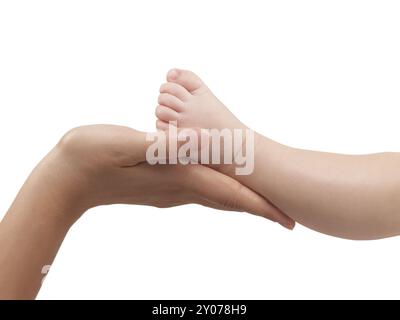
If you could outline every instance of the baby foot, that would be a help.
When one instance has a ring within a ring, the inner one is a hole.
[[[175,124],[180,128],[196,128],[209,129],[211,144],[217,143],[217,149],[211,148],[206,156],[202,156],[199,161],[203,164],[211,164],[214,168],[227,174],[234,172],[239,175],[244,174],[251,174],[253,167],[253,162],[254,139],[248,137],[249,130],[224,106],[198,76],[190,71],[174,69],[167,73],[167,82],[160,87],[160,94],[158,100],[159,105],[156,109],[156,115],[158,119],[156,123],[157,130],[167,130],[169,125]],[[244,150],[251,157],[243,157]],[[221,140],[222,135],[225,139]]]
[[[197,75],[190,71],[173,69],[167,73],[167,82],[160,87],[160,94],[158,100],[159,105],[156,109],[156,115],[158,119],[156,123],[156,127],[161,130],[166,130],[170,121],[176,122],[178,127],[195,127],[209,129],[244,129],[246,128],[216,97]]]

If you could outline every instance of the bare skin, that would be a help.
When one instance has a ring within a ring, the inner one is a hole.
[[[149,142],[145,142],[145,133],[124,127],[105,125],[96,125],[77,128],[66,134],[52,151],[39,163],[23,186],[0,225],[0,299],[31,299],[35,297],[41,285],[43,267],[51,264],[61,244],[69,229],[87,209],[100,205],[118,203],[149,205],[159,207],[169,207],[191,203],[195,203],[214,208],[226,210],[247,211],[276,221],[290,229],[294,227],[294,222],[260,196],[231,178],[214,170],[201,165],[150,165],[145,162],[145,155]]]
[[[217,169],[233,177],[266,198],[296,221],[314,230],[338,237],[353,239],[375,239],[400,235],[400,153],[385,153],[354,156],[295,149],[275,142],[257,133],[255,140],[255,169],[251,175],[236,176],[232,165],[221,166]],[[178,127],[193,127],[223,129],[246,128],[212,93],[211,91],[197,75],[189,71],[174,69],[167,74],[167,83],[161,86],[156,114],[158,118],[156,125],[158,129],[165,130],[169,121],[176,121]]]

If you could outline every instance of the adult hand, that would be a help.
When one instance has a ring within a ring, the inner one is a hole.
[[[73,202],[82,209],[104,204],[120,203],[150,205],[158,207],[169,207],[191,203],[195,203],[223,210],[245,211],[262,216],[277,222],[290,229],[294,227],[294,222],[280,211],[260,196],[235,180],[212,169],[201,165],[149,165],[146,161],[146,150],[151,142],[146,141],[146,134],[126,127],[107,125],[93,125],[76,128],[67,133],[53,151],[58,159],[58,175],[65,176],[64,183],[75,198]],[[84,211],[77,209],[78,213]]]

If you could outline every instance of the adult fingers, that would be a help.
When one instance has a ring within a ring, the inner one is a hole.
[[[295,225],[294,220],[289,217],[261,196],[232,178],[210,168],[201,165],[197,165],[191,170],[187,172],[191,175],[188,178],[191,184],[191,188],[199,195],[200,203],[205,201],[214,205],[213,207],[224,210],[243,211],[257,215],[262,216],[280,224],[286,228],[293,229]]]

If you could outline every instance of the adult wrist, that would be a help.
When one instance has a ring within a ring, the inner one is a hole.
[[[85,175],[76,168],[74,163],[68,159],[62,149],[57,146],[42,160],[34,170],[28,179],[23,188],[30,188],[35,195],[36,205],[44,208],[39,213],[43,219],[49,219],[66,227],[70,227],[83,213],[91,207],[85,191]]]

